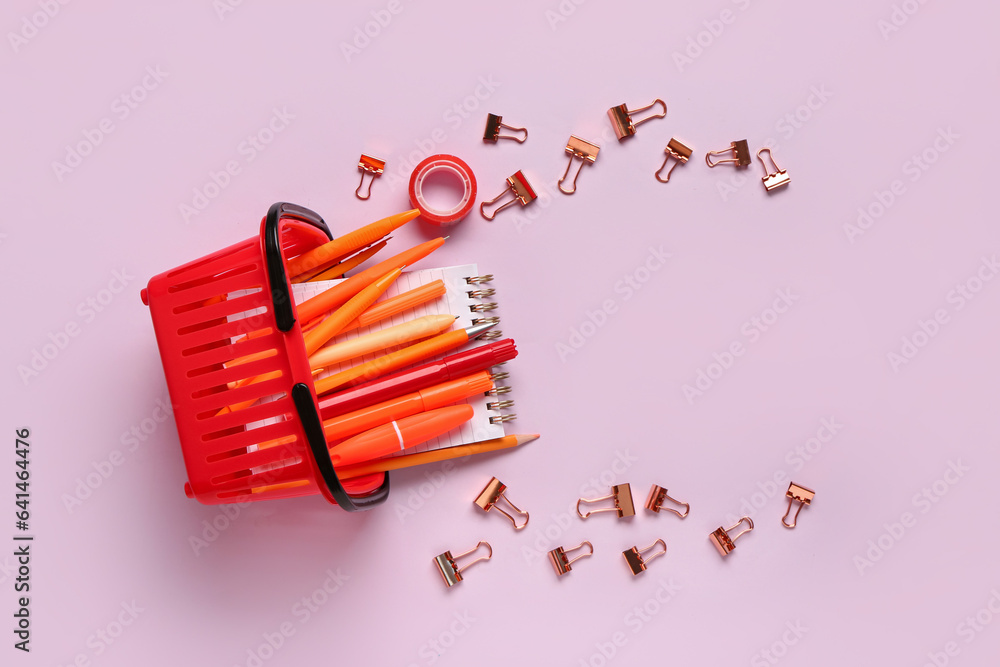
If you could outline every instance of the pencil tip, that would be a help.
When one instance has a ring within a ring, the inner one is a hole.
[[[517,439],[517,445],[525,444],[531,442],[540,438],[540,434],[522,434],[513,436]]]

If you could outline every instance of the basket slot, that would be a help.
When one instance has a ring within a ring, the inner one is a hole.
[[[185,316],[190,317],[190,313],[208,307],[228,304],[230,294],[262,287],[263,277],[259,271],[252,271],[255,267],[249,266],[250,272],[238,275],[222,278],[192,288],[184,293],[172,296],[175,304],[171,311],[174,316]],[[245,295],[239,295],[233,298],[238,298]],[[268,295],[264,295],[264,302]]]
[[[174,320],[180,328],[186,329],[203,323],[220,319],[245,319],[252,316],[249,311],[268,306],[267,295],[261,295],[262,289],[260,285],[248,284],[244,283],[240,288],[220,293],[220,300],[200,300],[184,306],[183,312],[175,312]],[[230,296],[236,291],[241,291],[245,289],[254,291],[234,296]]]
[[[247,437],[236,440],[229,439],[224,443],[215,443],[212,448],[217,449],[224,446],[226,452],[233,451],[253,445],[261,446],[288,437],[297,438],[296,434],[288,427],[287,420],[291,419],[292,415],[280,415],[285,421],[262,425],[252,428],[247,424],[241,424],[205,433],[201,437],[202,441],[207,442],[227,438],[240,433],[246,433]],[[213,455],[209,460],[229,458],[222,450],[217,455]],[[272,446],[273,453],[280,451],[280,446]]]
[[[250,500],[277,499],[295,497],[315,493],[310,487],[310,481],[305,479],[278,485],[268,485],[253,487],[260,490],[255,493],[249,488],[243,488],[238,490],[222,492],[216,495],[221,499],[235,499],[230,502],[240,498]]]
[[[235,344],[232,339],[237,339],[242,342],[242,338],[256,331],[260,331],[267,328],[265,321],[259,323],[246,319],[244,320],[219,321],[218,325],[211,328],[190,333],[182,340],[185,346],[182,350],[182,356],[190,356],[204,350],[198,348],[221,340],[226,344]],[[253,340],[263,337],[259,335]]]
[[[235,344],[228,337],[219,344],[208,344],[193,348],[191,353],[185,356],[189,357],[188,366],[198,368],[208,365],[226,363],[244,357],[271,349],[275,349],[277,345],[271,329],[261,329],[261,334],[252,338],[241,338]]]
[[[196,398],[203,394],[212,394],[217,392],[206,390],[218,387],[235,392],[237,388],[230,388],[230,383],[250,380],[274,373],[283,372],[275,369],[274,359],[267,357],[244,363],[221,368],[211,375],[206,374],[192,384],[197,391],[192,391],[192,396]],[[263,383],[259,380],[250,384],[246,384],[238,388],[250,387]]]
[[[249,263],[244,265],[235,267],[227,267],[226,269],[210,275],[202,275],[188,281],[176,283],[169,286],[167,290],[168,294],[174,294],[190,290],[199,287],[216,283],[234,277],[254,271],[259,267],[259,263]]]

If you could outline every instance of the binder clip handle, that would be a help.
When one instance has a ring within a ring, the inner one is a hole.
[[[654,484],[651,489],[645,505],[646,508],[655,513],[658,513],[663,510],[673,513],[683,520],[688,516],[690,509],[690,504],[682,502],[674,498],[669,495],[667,489]],[[664,499],[671,501],[678,506],[684,508],[683,513],[673,508],[663,506]]]
[[[668,112],[666,103],[661,99],[657,98],[650,104],[640,108],[631,110],[628,110],[628,114],[631,116],[651,109],[658,104],[662,106],[663,111],[659,114],[652,114],[638,121],[633,121],[632,126],[636,127],[650,120],[666,117]]]
[[[757,156],[761,162],[765,178],[771,174],[768,169],[766,162],[761,156],[762,153],[766,151],[771,162],[774,167],[775,171],[774,173],[778,173],[782,171],[773,158],[773,154],[770,148],[764,147],[757,151]]]
[[[706,162],[708,166],[713,168],[719,164],[726,163],[734,163],[739,169],[747,166],[751,163],[751,159],[747,140],[732,141],[729,148],[717,151],[711,151],[706,154]],[[729,154],[733,157],[717,160],[713,162],[711,157],[715,155],[722,155]]]
[[[612,486],[612,493],[606,496],[592,499],[580,498],[577,503],[576,510],[581,519],[586,519],[593,514],[604,512],[616,512],[619,518],[635,516],[634,507],[629,483]],[[585,513],[581,512],[581,504],[585,503],[591,504],[603,501],[609,499],[614,499],[614,507],[603,508],[594,510],[589,510]]]
[[[736,534],[729,538],[734,542],[740,537],[754,529],[754,524],[751,518],[747,516],[744,516],[736,523],[726,529],[727,534],[731,531],[746,521],[748,527]]]
[[[375,179],[384,174],[385,161],[368,155],[362,154],[358,163],[358,168],[361,173],[361,177],[359,185],[355,193],[358,198],[365,201],[371,197],[371,189]],[[364,184],[366,174],[371,176],[366,192],[363,196],[361,191]]]

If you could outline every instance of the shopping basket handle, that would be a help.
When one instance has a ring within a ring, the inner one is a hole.
[[[372,493],[360,498],[350,496],[339,479],[333,466],[318,410],[311,391],[306,384],[300,382],[292,386],[291,395],[314,460],[324,483],[339,506],[346,511],[356,511],[369,509],[386,501],[389,491],[389,474],[385,472],[383,483]],[[276,324],[283,333],[289,331],[296,323],[282,254],[279,223],[283,217],[311,224],[325,233],[328,238],[333,239],[328,227],[318,214],[304,207],[279,201],[269,208],[263,230],[266,260]]]
[[[282,255],[279,223],[282,218],[289,218],[311,224],[324,232],[329,239],[333,238],[327,225],[318,214],[307,208],[286,202],[277,202],[270,207],[266,216],[264,230],[265,254],[276,323],[280,331],[285,332],[289,331],[295,322],[291,296],[286,277],[285,266]]]

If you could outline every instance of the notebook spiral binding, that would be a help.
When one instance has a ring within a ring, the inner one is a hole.
[[[491,287],[481,287],[466,291],[469,298],[478,299],[487,299],[496,295],[496,289]],[[496,310],[499,306],[498,302],[491,301],[476,304],[469,307],[471,311],[477,313],[486,313]],[[501,411],[514,406],[514,401],[508,399],[487,402],[487,409],[494,411]],[[486,275],[465,277],[465,282],[470,285],[480,286],[493,280],[495,274],[484,274]],[[510,413],[490,416],[490,424],[502,424],[516,419],[516,414]],[[494,397],[510,393],[513,389],[509,386],[496,386],[484,394],[488,397]],[[477,317],[472,320],[473,325],[486,324],[498,324],[500,320],[499,316],[492,315],[483,317]],[[499,339],[503,336],[503,332],[499,330],[491,330],[477,337],[477,339],[486,341]],[[498,382],[509,377],[509,373],[505,371],[491,372],[491,378],[494,382]]]

